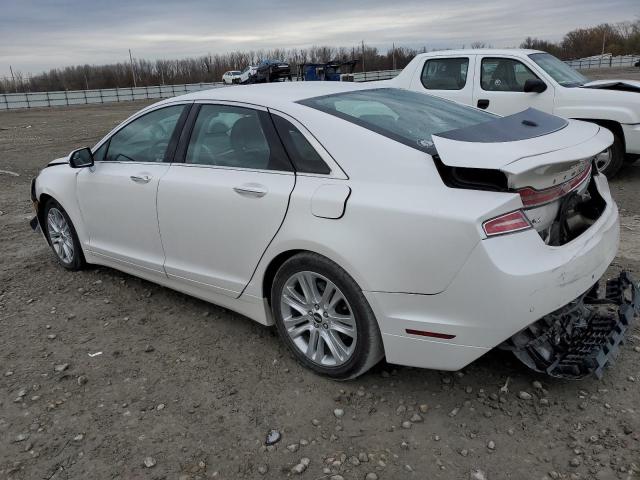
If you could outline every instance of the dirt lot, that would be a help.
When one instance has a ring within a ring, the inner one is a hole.
[[[340,384],[314,375],[297,365],[272,331],[226,310],[104,267],[71,274],[58,266],[42,238],[30,230],[29,181],[47,161],[89,144],[143,104],[129,103],[103,106],[0,113],[0,362],[0,479],[108,479],[287,478],[296,464],[310,462],[300,478],[311,479],[631,479],[640,473],[640,329],[635,328],[619,359],[602,380],[558,381],[534,374],[502,352],[491,352],[461,372],[451,373],[397,367],[383,363],[358,380]],[[626,166],[611,187],[621,209],[623,225],[621,251],[609,273],[613,275],[624,266],[640,277],[640,164]],[[276,428],[283,438],[275,447],[264,448],[265,434]],[[333,410],[341,409],[345,415],[338,419]]]

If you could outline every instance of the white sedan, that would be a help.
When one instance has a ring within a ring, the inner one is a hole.
[[[231,84],[240,83],[240,79],[241,73],[240,71],[228,71],[223,74],[222,78],[222,82],[229,85]]]
[[[599,375],[620,342],[637,309],[636,290],[625,273],[609,283],[607,292],[627,290],[627,297],[596,298],[596,284],[616,255],[619,236],[618,212],[605,179],[593,166],[594,158],[612,143],[612,134],[598,125],[562,119],[533,110],[503,118],[429,95],[404,90],[334,82],[301,82],[201,91],[162,101],[142,110],[108,133],[93,149],[85,148],[50,163],[34,180],[31,192],[37,214],[31,226],[40,226],[60,265],[74,271],[92,263],[109,266],[234,310],[265,325],[275,324],[282,338],[300,362],[317,372],[341,379],[359,376],[385,356],[390,363],[448,370],[458,370],[498,345],[511,350],[531,368],[561,377],[577,378],[593,372]],[[594,303],[618,303],[619,317],[602,317]]]

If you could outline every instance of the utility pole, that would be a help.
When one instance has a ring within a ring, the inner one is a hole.
[[[365,50],[364,41],[362,41],[362,71],[365,72]]]
[[[606,34],[606,30],[603,30],[602,50],[602,55],[604,55],[605,51],[605,46]]]
[[[392,43],[392,60],[393,70],[396,70],[396,65],[395,48],[395,43]]]
[[[15,77],[12,68],[11,64],[10,66],[10,71],[12,79],[13,86],[14,86],[15,93],[18,93],[17,84],[16,86]]]
[[[129,49],[130,62],[131,66],[132,76],[133,80],[134,88],[137,87],[136,83],[136,79],[134,67],[131,50]]]

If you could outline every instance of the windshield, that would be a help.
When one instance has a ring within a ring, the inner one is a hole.
[[[581,86],[589,81],[586,77],[579,73],[562,61],[550,54],[546,53],[535,53],[528,56],[538,65],[557,82],[564,87],[574,87]]]
[[[490,121],[497,117],[492,114],[462,105],[434,96],[399,89],[383,88],[352,91],[301,100],[299,103],[346,120],[414,148],[425,151],[430,154],[434,153],[431,135]]]

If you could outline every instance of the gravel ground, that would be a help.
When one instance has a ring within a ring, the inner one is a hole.
[[[337,383],[317,376],[300,367],[286,351],[274,332],[234,313],[104,267],[71,274],[57,265],[43,239],[30,231],[29,181],[47,161],[93,141],[143,104],[136,103],[0,113],[0,405],[0,479],[201,479],[205,478],[408,479],[632,479],[640,472],[640,331],[636,326],[616,365],[601,380],[557,381],[532,373],[504,353],[491,352],[462,371],[453,373],[397,367],[383,363],[356,381]],[[611,186],[622,214],[622,246],[609,275],[625,266],[640,277],[640,164],[626,166]],[[282,438],[275,446],[265,447],[265,436],[273,428]]]

